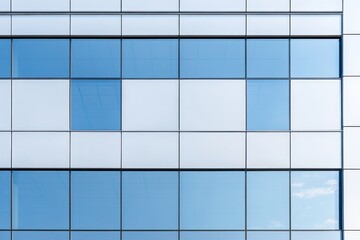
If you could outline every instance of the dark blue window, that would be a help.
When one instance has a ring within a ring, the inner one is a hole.
[[[13,229],[69,229],[69,173],[66,171],[13,171],[13,196],[12,211]],[[37,238],[28,238],[31,239],[39,239]],[[45,240],[52,239],[53,238],[48,238]]]
[[[150,232],[140,232],[142,231],[134,232],[129,232],[127,231],[122,233],[122,240],[178,240],[178,233],[176,232],[168,232],[164,231]]]
[[[123,72],[123,78],[178,78],[178,39],[124,39],[122,47],[123,55],[123,62],[122,66]]]
[[[89,232],[83,231],[80,232],[72,231],[71,235],[71,239],[74,240],[119,240],[120,238],[120,232],[110,231],[103,232],[99,231],[93,231]]]
[[[120,57],[121,41],[117,39],[73,39],[72,42],[72,73],[71,71],[72,77],[87,78],[120,78]]]
[[[187,231],[185,232],[181,232],[181,240],[245,240],[245,236],[244,232],[237,232],[233,231],[221,232],[213,231],[209,232],[203,231],[195,232]]]
[[[147,171],[143,172],[123,172],[123,199],[122,208],[123,218],[123,229],[135,229],[152,230],[156,229],[171,230],[176,230],[178,227],[178,173],[174,171],[152,171],[150,172]]]
[[[249,39],[247,42],[247,76],[250,78],[289,78],[289,40],[279,39]]]
[[[120,80],[71,80],[71,130],[120,130],[121,121],[120,116],[121,109],[120,102],[121,97],[120,94],[121,91]]]
[[[181,197],[180,216],[181,220],[180,225],[181,229],[186,230],[212,230],[223,229],[240,230],[244,229],[245,211],[245,187],[244,172],[219,172],[215,171],[207,172],[181,172],[180,199]]]
[[[312,78],[316,77],[320,78],[339,77],[340,54],[339,47],[339,39],[291,39],[291,76],[295,78]]]
[[[241,39],[181,39],[180,42],[181,69],[180,73],[182,78],[244,78],[245,74],[245,40]]]
[[[0,78],[10,78],[11,76],[11,40],[7,39],[0,39]]]
[[[10,184],[11,180],[11,176],[9,171],[0,171],[0,229],[10,229],[10,219],[11,212],[10,208],[11,202],[11,188]]]
[[[69,78],[69,40],[63,39],[13,39],[13,78]]]
[[[11,240],[11,233],[6,231],[0,231],[0,239],[3,240]]]
[[[13,234],[13,240],[69,240],[69,233],[67,232],[59,232],[53,231],[49,232],[43,231],[39,232],[33,231],[14,231]]]
[[[289,80],[247,80],[247,130],[289,130]]]
[[[247,234],[247,240],[265,240],[263,239],[270,240],[289,240],[289,232],[283,231],[285,232],[279,231],[270,232],[268,231],[258,231],[254,232],[248,231]],[[304,240],[303,238],[302,240]]]
[[[77,171],[72,173],[72,180],[71,185],[72,195],[71,193],[72,201],[72,229],[120,229],[120,171]]]

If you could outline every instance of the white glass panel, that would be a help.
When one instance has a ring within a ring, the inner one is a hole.
[[[197,35],[195,36],[204,35],[221,35],[225,36],[240,35],[245,35],[245,16],[225,15],[182,15],[180,19],[181,19],[181,35]]]
[[[121,16],[111,15],[73,15],[71,18],[71,34],[74,35],[114,35],[118,36],[121,35]]]
[[[341,91],[340,80],[293,80],[291,84],[291,122],[292,130],[340,130],[341,126]]]
[[[9,80],[0,80],[0,130],[11,130],[11,81]]]
[[[0,35],[11,35],[11,17],[9,16],[2,15],[4,16],[0,16]]]
[[[289,35],[289,16],[283,15],[284,16],[276,15],[249,15],[247,21],[248,28],[247,29],[247,34],[250,35]]]
[[[291,10],[294,11],[317,11],[321,12],[330,11],[342,11],[342,0],[291,0]]]
[[[247,0],[247,11],[289,11],[290,9],[290,0]]]
[[[122,0],[122,10],[125,11],[152,11],[156,12],[161,11],[178,11],[179,9],[179,4],[178,0],[150,0],[152,1],[146,0]]]
[[[174,15],[133,15],[124,15],[122,19],[123,23],[122,24],[123,29],[122,34],[125,35],[179,35],[178,25],[179,26],[178,20],[178,16]]]
[[[344,128],[344,167],[347,168],[360,168],[360,157],[359,159],[360,153],[360,149],[359,145],[360,141],[360,127],[353,127],[349,128]]]
[[[13,92],[12,110],[13,116],[13,130],[69,130],[69,80],[14,80],[12,88]]]
[[[9,132],[0,132],[0,168],[10,168],[11,166],[11,133]]]
[[[344,240],[359,240],[360,238],[360,231],[345,231],[344,234]]]
[[[292,15],[291,18],[291,35],[341,35],[341,15]]]
[[[39,132],[40,133],[30,132],[24,133],[16,132],[13,133],[12,146],[12,166],[16,168],[65,168],[69,167],[69,133]]]
[[[122,85],[122,130],[135,130],[139,131],[143,130],[162,131],[178,131],[178,80],[123,80]]]
[[[241,80],[183,80],[181,83],[181,115],[181,130],[202,130],[209,131],[213,130],[226,131],[236,130],[238,131],[245,130],[245,81]]]
[[[292,168],[341,168],[341,133],[329,133],[331,132],[324,133],[317,132],[313,133],[291,133],[291,164]]]
[[[247,168],[289,168],[290,164],[290,133],[247,133]]]
[[[120,168],[121,164],[121,149],[121,134],[117,133],[81,132],[72,132],[71,135],[71,168]]]
[[[360,74],[360,67],[359,69],[360,61],[360,54],[358,54],[360,51],[360,36],[344,36],[343,48],[344,52],[343,59],[343,67],[344,75],[347,76],[351,76],[355,75],[359,76]]]
[[[343,81],[343,97],[344,125],[347,126],[360,126],[360,113],[359,109],[360,103],[360,78],[344,78]]]
[[[113,12],[122,10],[121,9],[121,0],[75,0],[71,0],[71,11],[94,11],[98,12],[105,11],[109,11]]]
[[[0,11],[10,11],[10,0],[0,0]]]
[[[180,157],[181,155],[180,164],[181,168],[245,168],[245,133],[182,133],[180,146],[181,152]]]
[[[70,31],[69,30],[69,26],[70,16],[55,16],[45,15],[37,16],[33,15],[23,16],[19,15],[15,15],[12,19],[12,31],[13,35],[69,35]]]
[[[360,170],[349,170],[344,172],[344,230],[356,230],[360,229],[360,217],[359,219],[360,211],[360,187],[359,189],[360,181]],[[355,239],[358,240],[359,238]]]
[[[125,168],[178,168],[178,133],[122,133],[122,167]]]
[[[71,0],[12,0],[12,11],[69,11],[70,1]]]
[[[360,23],[359,25],[360,19],[360,13],[359,15],[360,9],[360,1],[358,0],[345,0],[344,3],[343,21],[344,25],[344,34],[359,34],[360,32]]]
[[[180,10],[183,11],[235,11],[245,11],[245,0],[224,0],[220,1],[216,0],[181,0],[180,3]]]

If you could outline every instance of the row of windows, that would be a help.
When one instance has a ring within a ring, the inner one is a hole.
[[[248,230],[286,230],[290,228],[294,230],[336,230],[340,228],[339,215],[339,173],[334,171],[255,171],[183,171],[106,171],[54,171],[0,171],[0,229],[10,229],[10,219],[12,219],[12,229],[53,229],[94,230],[171,230],[212,230],[244,230],[246,225]],[[10,207],[12,205],[12,218]]]
[[[11,78],[11,65],[12,67],[12,78],[75,78],[179,78],[290,78],[339,78],[339,39],[260,39],[211,39],[138,39],[99,39],[50,39],[13,39],[11,57],[11,40],[5,39],[0,41],[0,50],[2,54],[0,58],[0,78]]]

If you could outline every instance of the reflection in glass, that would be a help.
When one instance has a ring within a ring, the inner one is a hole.
[[[291,235],[291,240],[341,240],[341,233],[337,231],[327,231],[309,232],[303,231],[299,232],[293,231]]]
[[[120,232],[110,231],[103,232],[99,231],[94,231],[88,232],[84,231],[80,232],[72,231],[71,234],[71,240],[119,240],[120,238]]]
[[[251,232],[253,231],[248,231],[247,234],[247,240],[289,240],[289,232],[285,231],[283,232],[279,231],[275,232],[263,231]]]
[[[10,78],[11,76],[11,40],[7,39],[0,39],[0,78]]]
[[[244,232],[230,231],[224,232],[218,231],[214,231],[208,232],[204,231],[196,232],[187,231],[185,232],[180,232],[181,240],[245,240],[245,234]]]
[[[122,232],[122,240],[178,240],[178,233],[177,231],[171,232],[161,231],[147,232],[143,232],[139,231],[137,232],[133,232],[125,231],[127,232]]]
[[[11,180],[11,176],[10,171],[0,171],[0,229],[10,229],[11,209],[10,211],[11,199],[11,188],[10,184]]]

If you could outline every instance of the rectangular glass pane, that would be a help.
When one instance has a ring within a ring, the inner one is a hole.
[[[0,239],[5,240],[11,240],[11,233],[7,231],[0,231]]]
[[[228,231],[228,232],[213,231],[209,232],[203,231],[195,232],[187,231],[185,232],[181,232],[180,234],[181,238],[179,239],[184,240],[245,240],[245,233],[243,232]]]
[[[22,231],[14,231],[12,234],[12,240],[69,240],[69,232],[65,231],[64,232],[48,231]]]
[[[80,232],[72,231],[71,234],[71,239],[74,240],[119,240],[120,238],[120,232],[110,231],[103,232],[99,231],[94,231],[88,232],[84,231]]]
[[[10,78],[11,76],[11,40],[9,39],[0,39],[0,53],[1,51],[0,58],[0,78]]]
[[[291,235],[291,239],[294,240],[337,240],[341,240],[341,232],[333,231],[321,231],[315,232],[317,231],[309,232],[303,231],[299,232],[293,231]],[[347,237],[346,240],[348,240]]]
[[[181,78],[244,78],[245,74],[245,40],[241,39],[180,39],[180,54],[181,58],[180,61],[181,70],[180,72]]]
[[[0,229],[10,229],[11,209],[10,211],[11,205],[11,187],[10,185],[11,179],[10,171],[0,171]]]
[[[133,232],[125,231],[127,232],[122,232],[122,240],[178,240],[178,233],[177,231],[171,232],[162,231],[150,232],[140,232],[142,231]]]
[[[254,232],[248,231],[247,234],[247,240],[289,240],[290,238],[289,232],[286,231],[282,232],[279,231],[277,232],[262,231]],[[304,240],[303,238],[302,240]]]

